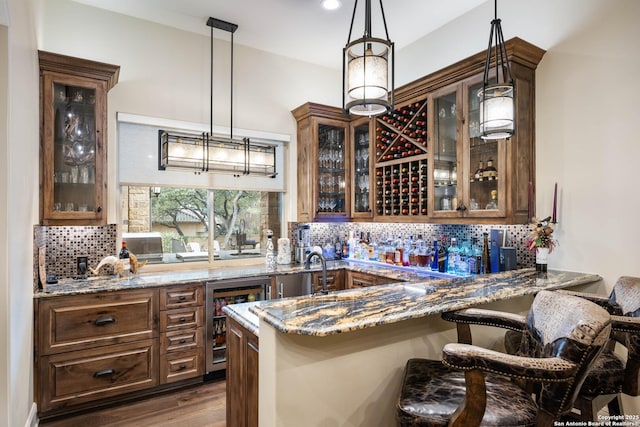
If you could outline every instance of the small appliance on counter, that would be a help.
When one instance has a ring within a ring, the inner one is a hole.
[[[295,263],[303,263],[305,259],[307,254],[311,252],[310,233],[310,224],[299,224],[296,233],[296,241],[297,239],[295,250]]]

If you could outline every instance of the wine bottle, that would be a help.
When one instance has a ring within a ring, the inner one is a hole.
[[[130,253],[127,247],[126,242],[127,241],[122,241],[122,245],[121,249],[119,253],[119,258],[122,262],[123,264],[123,268],[125,275],[129,273],[130,269]]]

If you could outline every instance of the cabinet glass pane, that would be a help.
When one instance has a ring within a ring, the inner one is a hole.
[[[433,173],[434,187],[434,211],[446,211],[455,210],[457,206],[457,146],[456,93],[454,92],[435,99],[435,144],[433,149],[434,157],[434,169]]]
[[[318,142],[319,182],[318,205],[318,212],[337,213],[346,213],[345,194],[345,185],[346,181],[345,164],[345,128],[320,124],[318,131]]]
[[[468,95],[469,115],[468,128],[470,153],[470,174],[469,197],[469,209],[472,210],[498,209],[498,182],[501,165],[497,165],[498,159],[498,140],[490,141],[484,140],[479,137],[480,128],[479,109],[480,100],[477,94],[482,88],[482,82],[470,87]]]
[[[96,144],[96,89],[71,86],[55,83],[54,88],[54,98],[53,102],[54,114],[54,200],[53,211],[81,212],[92,211],[96,208],[94,196],[96,158],[95,154]]]
[[[369,204],[370,198],[369,193],[370,189],[369,144],[369,124],[366,123],[354,128],[354,156],[353,160],[354,182],[354,212],[369,212],[370,208]]]

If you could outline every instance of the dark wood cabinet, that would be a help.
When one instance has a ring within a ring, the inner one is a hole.
[[[106,225],[107,157],[107,92],[118,82],[119,66],[46,52],[39,50],[40,78],[40,128],[41,154],[40,158],[41,182],[41,221],[43,225]]]
[[[381,285],[385,284],[401,282],[403,280],[393,279],[378,275],[367,273],[347,270],[346,273],[347,278],[346,281],[346,285],[347,289],[350,289],[366,287]]]
[[[505,43],[515,85],[515,134],[507,140],[485,141],[479,137],[479,107],[478,90],[482,89],[482,82],[486,52],[479,53],[396,89],[395,94],[395,110],[367,122],[361,118],[350,119],[338,108],[308,103],[292,111],[298,123],[298,218],[300,222],[349,219],[355,221],[456,223],[519,224],[528,222],[529,183],[535,184],[535,69],[546,51],[515,37]],[[349,159],[344,175],[349,185],[343,192],[350,205],[338,212],[324,212],[323,174],[317,166],[321,153],[315,148],[320,145],[318,127],[324,123],[351,130],[346,141],[351,148],[344,153]],[[487,171],[485,176],[477,175],[481,163]],[[365,148],[369,149],[369,157],[364,159]]]
[[[230,317],[227,320],[227,348],[228,354],[226,378],[226,389],[227,409],[226,418],[228,427],[258,427],[258,400],[259,344],[258,337]]]
[[[295,109],[292,113],[297,121],[297,139],[298,161],[297,165],[298,195],[297,208],[299,222],[326,221],[344,221],[350,217],[351,186],[350,163],[350,119],[341,109],[312,103],[307,103]]]
[[[330,292],[332,291],[343,290],[345,289],[345,271],[341,269],[339,270],[327,270],[327,287]],[[313,293],[319,293],[322,289],[322,272],[316,272],[311,273],[311,277],[313,289]]]

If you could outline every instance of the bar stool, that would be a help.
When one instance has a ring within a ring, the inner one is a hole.
[[[611,339],[600,356],[596,360],[579,393],[574,404],[573,417],[586,421],[598,421],[597,416],[599,411],[607,405],[608,415],[623,415],[621,393],[637,397],[640,393],[639,379],[640,371],[640,277],[621,276],[616,282],[609,297],[596,294],[563,290],[559,292],[584,298],[605,308],[612,316],[612,328]],[[509,330],[505,335],[505,348],[509,354],[518,354],[521,350],[521,333]],[[627,348],[626,361],[614,352],[617,343]]]
[[[527,316],[481,309],[468,309],[442,314],[444,319],[456,322],[459,342],[444,345],[442,362],[424,359],[410,359],[406,366],[401,390],[396,407],[396,415],[399,426],[550,426],[573,407],[576,391],[582,384],[592,362],[599,354],[608,340],[611,328],[609,315],[606,310],[593,303],[581,298],[549,291],[541,291],[535,298]],[[506,354],[472,345],[469,324],[482,324],[523,331],[523,341],[527,341],[528,354],[520,356]],[[536,402],[527,390],[530,383],[542,384]]]

